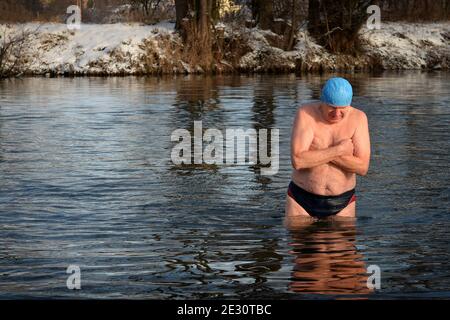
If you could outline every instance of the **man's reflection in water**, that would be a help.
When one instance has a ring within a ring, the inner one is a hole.
[[[331,220],[315,221],[311,219],[300,217],[291,218],[287,217],[285,223],[292,236],[291,252],[295,257],[295,264],[292,275],[292,281],[289,288],[293,292],[333,295],[365,295],[373,292],[367,286],[367,280],[368,276],[365,265],[362,259],[362,255],[358,253],[355,243],[356,233],[355,219],[343,218]]]

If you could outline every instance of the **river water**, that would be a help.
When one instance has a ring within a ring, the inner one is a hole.
[[[226,298],[279,299],[368,298],[450,298],[449,178],[450,72],[402,72],[396,73],[346,75],[354,86],[354,105],[368,114],[372,146],[372,158],[368,175],[357,180],[357,221],[318,222],[287,229],[283,224],[285,197],[290,175],[289,140],[293,117],[298,105],[317,99],[322,85],[329,75],[293,76],[183,76],[164,78],[127,77],[119,78],[29,78],[0,80],[0,298],[122,298],[143,299]],[[279,129],[279,171],[276,175],[262,176],[257,165],[174,165],[170,157],[174,144],[169,137],[176,128],[192,131],[195,120],[201,120],[204,128]],[[69,290],[66,286],[68,265],[80,266],[82,290]],[[374,265],[381,271],[380,289],[367,289],[366,281]]]

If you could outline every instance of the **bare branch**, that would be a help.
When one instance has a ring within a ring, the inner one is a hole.
[[[28,52],[28,43],[32,36],[37,34],[40,27],[39,25],[35,30],[31,30],[23,28],[17,32],[12,31],[8,32],[6,25],[3,29],[2,36],[0,36],[0,78],[15,76],[20,74],[26,71]]]

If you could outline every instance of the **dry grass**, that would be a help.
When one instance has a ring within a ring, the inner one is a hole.
[[[150,74],[164,74],[183,73],[186,71],[182,63],[182,54],[183,46],[179,37],[174,37],[169,34],[158,34],[154,39],[145,39],[141,47],[145,52],[141,58],[144,68],[143,72]]]

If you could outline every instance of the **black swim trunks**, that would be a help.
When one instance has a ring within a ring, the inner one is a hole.
[[[318,218],[325,218],[337,214],[353,201],[356,201],[355,189],[350,190],[339,195],[333,196],[318,195],[307,191],[303,189],[291,181],[288,188],[288,195],[296,201],[301,207],[305,209],[310,216]]]

